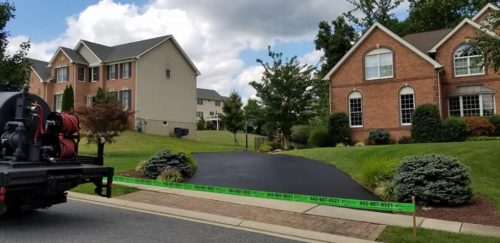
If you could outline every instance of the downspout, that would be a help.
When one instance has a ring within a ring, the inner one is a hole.
[[[441,67],[437,72],[437,77],[438,99],[438,103],[440,115],[440,118],[443,119],[442,105],[440,104],[442,103],[441,96],[441,87],[440,74],[443,70]]]

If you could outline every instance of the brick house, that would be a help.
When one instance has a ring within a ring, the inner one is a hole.
[[[228,97],[221,96],[218,92],[214,90],[208,89],[197,88],[197,105],[196,114],[197,120],[203,118],[205,122],[210,122],[215,129],[218,130],[223,129],[222,119],[219,115],[223,113],[223,109],[222,111],[224,100]]]
[[[167,135],[173,132],[174,127],[188,128],[190,132],[190,137],[194,137],[196,129],[196,78],[200,74],[198,70],[173,37],[169,35],[115,46],[107,46],[83,40],[79,41],[75,48],[59,47],[49,62],[31,59],[32,65],[30,77],[30,90],[47,101],[53,110],[60,111],[62,102],[62,94],[66,86],[72,84],[74,91],[75,108],[93,105],[93,98],[98,88],[102,88],[114,93],[125,109],[132,110],[133,114],[128,121],[131,129],[141,128],[148,133]]]
[[[329,80],[330,90],[330,112],[346,112],[349,116],[349,120],[354,139],[358,141],[365,141],[370,131],[376,128],[385,128],[396,138],[410,135],[412,113],[416,106],[427,103],[436,104],[439,108],[441,117],[458,116],[485,116],[498,113],[496,106],[500,101],[500,95],[496,94],[500,89],[500,75],[493,70],[481,64],[482,56],[480,52],[469,47],[468,42],[469,38],[478,34],[482,26],[486,24],[489,13],[499,8],[489,3],[471,19],[465,19],[454,28],[413,34],[400,37],[377,22],[367,30],[346,54],[330,71],[323,80]],[[496,33],[489,31],[489,35],[498,37],[499,29]]]

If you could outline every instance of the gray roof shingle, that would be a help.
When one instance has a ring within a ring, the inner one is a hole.
[[[28,58],[32,65],[32,67],[35,71],[43,80],[47,80],[51,75],[50,69],[48,66],[49,63],[47,62],[34,59]]]
[[[68,55],[71,60],[77,63],[84,64],[88,64],[88,62],[76,51],[75,50],[64,47],[60,47],[62,51]]]
[[[405,35],[403,38],[405,40],[418,49],[425,53],[428,53],[428,51],[450,32],[453,29],[442,29],[440,30],[430,31]]]
[[[212,100],[216,100],[223,101],[224,99],[221,95],[214,90],[208,89],[197,88],[197,98],[199,99]]]

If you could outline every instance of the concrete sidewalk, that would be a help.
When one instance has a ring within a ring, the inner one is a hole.
[[[365,240],[376,240],[383,231],[387,225],[403,227],[412,227],[413,223],[411,216],[405,215],[375,212],[317,205],[315,204],[256,198],[177,189],[115,182],[117,183],[145,190],[125,195],[113,200],[122,200],[131,204],[136,203],[176,209],[205,214],[247,222],[242,225],[260,225],[264,229],[268,229],[272,226],[336,236],[342,236],[350,239],[355,238]],[[460,233],[475,234],[500,237],[500,227],[473,224],[417,217],[417,227]],[[320,240],[316,238],[309,239]]]

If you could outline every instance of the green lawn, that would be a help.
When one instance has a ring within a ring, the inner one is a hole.
[[[233,146],[234,144],[234,138],[232,133],[227,131],[197,131],[196,140],[200,142],[207,142],[214,143],[222,145]],[[257,136],[253,134],[248,134],[248,149],[254,152],[254,138]],[[245,147],[245,133],[237,133],[237,140],[239,143],[241,148]]]
[[[323,148],[319,148],[289,151],[284,153],[291,155],[301,156],[326,162],[334,165],[350,175],[356,180],[360,181],[360,168],[367,162],[379,160],[401,160],[404,156],[429,153],[441,153],[457,157],[462,162],[471,168],[471,176],[473,188],[476,193],[489,199],[493,202],[498,210],[500,210],[500,141],[496,140],[494,141],[483,141],[452,143],[421,144],[389,145],[352,147]]]
[[[116,197],[130,193],[131,193],[135,192],[140,190],[139,189],[115,184],[114,185],[113,183],[112,190],[112,197]],[[82,193],[90,194],[94,194],[94,190],[95,188],[94,184],[90,183],[87,183],[79,186],[73,189],[72,190],[72,191]]]
[[[129,131],[125,131],[121,136],[117,138],[117,142],[112,144],[106,144],[105,149],[105,165],[113,166],[116,173],[134,170],[138,162],[145,160],[161,150],[168,149],[189,154],[193,152],[202,152],[225,151],[237,150],[242,148],[233,146],[226,138],[229,132],[222,131],[218,132],[222,138],[217,138],[216,133],[206,133],[211,136],[205,136],[205,132],[201,132],[201,138],[197,141],[180,138],[181,139],[165,136],[153,135]],[[96,154],[96,145],[92,144],[86,145],[84,141],[80,146],[80,154]]]
[[[457,243],[487,243],[500,242],[500,238],[454,233],[435,230],[423,229],[418,229],[416,238],[413,235],[413,228],[404,228],[389,226],[382,234],[377,240],[388,243],[397,243],[401,242],[410,243],[446,243],[450,242]]]

